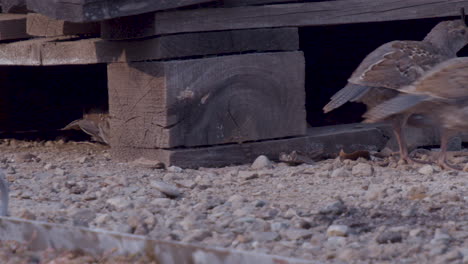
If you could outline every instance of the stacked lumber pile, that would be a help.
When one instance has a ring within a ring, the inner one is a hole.
[[[0,66],[49,66],[107,64],[107,73],[112,150],[114,157],[127,160],[143,156],[184,167],[219,166],[252,161],[256,155],[263,154],[276,158],[279,152],[295,150],[312,153],[325,148],[321,135],[307,134],[305,104],[305,61],[299,46],[298,27],[350,23],[356,23],[449,16],[468,2],[412,0],[407,1],[383,0],[378,3],[361,0],[346,0],[317,2],[273,0],[25,0],[0,0],[3,13],[0,17]],[[348,128],[330,132],[336,141],[333,145],[361,147],[370,143],[355,144],[355,137],[336,137],[350,132]],[[376,141],[372,137],[364,137],[368,141]],[[369,129],[368,133],[375,133],[376,129]]]

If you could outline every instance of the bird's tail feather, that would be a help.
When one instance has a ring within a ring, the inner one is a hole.
[[[355,101],[359,99],[361,97],[368,91],[370,87],[348,83],[345,87],[332,96],[330,102],[326,105],[323,108],[324,113],[327,113],[341,106],[347,102],[350,101]]]
[[[426,100],[430,96],[424,95],[403,94],[382,103],[378,105],[366,112],[363,116],[365,118],[364,123],[372,123],[380,121],[392,115],[400,113],[413,107]]]

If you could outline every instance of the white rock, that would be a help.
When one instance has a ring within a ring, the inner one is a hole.
[[[327,240],[326,245],[330,247],[341,247],[345,245],[346,245],[346,238],[344,237],[332,236],[334,237],[329,237]]]
[[[371,176],[373,172],[372,166],[366,163],[359,163],[352,167],[352,175],[359,176]]]
[[[434,169],[432,165],[426,164],[428,165],[425,165],[418,170],[419,173],[426,175],[430,175],[434,173]]]
[[[327,230],[327,236],[331,237],[336,236],[341,237],[345,237],[348,235],[349,231],[349,227],[345,225],[330,225]]]
[[[155,180],[150,182],[151,187],[153,187],[160,191],[168,196],[173,198],[178,197],[182,195],[182,192],[175,186],[171,184],[166,183],[161,181],[157,181]]]
[[[344,177],[349,177],[350,175],[349,171],[343,168],[338,168],[334,170],[333,170],[331,174],[331,177],[334,178],[341,177],[346,178]]]
[[[269,168],[273,167],[272,162],[268,159],[269,158],[263,155],[259,155],[261,156],[258,156],[251,166],[251,168],[256,170],[257,169],[262,169]]]
[[[167,171],[172,172],[179,173],[183,171],[183,169],[179,167],[175,166],[171,166],[167,168]]]

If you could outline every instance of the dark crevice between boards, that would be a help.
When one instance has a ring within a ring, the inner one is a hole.
[[[0,82],[2,95],[0,99],[0,138],[14,138],[26,140],[53,140],[59,138],[78,140],[88,139],[87,135],[79,131],[61,131],[60,129],[72,121],[81,118],[83,113],[92,109],[108,110],[107,75],[107,69],[105,64],[97,64],[93,65],[39,66],[0,66]]]
[[[300,48],[304,52],[306,60],[306,99],[307,121],[312,127],[362,122],[361,116],[366,110],[365,105],[358,103],[348,103],[337,109],[325,115],[322,111],[322,107],[327,104],[331,96],[346,85],[348,79],[366,55],[384,43],[395,40],[422,40],[429,31],[439,22],[448,19],[439,18],[435,19],[427,19],[372,23],[339,25],[335,26],[303,27],[299,29],[300,41]],[[464,47],[457,55],[462,56],[468,56],[468,48]]]

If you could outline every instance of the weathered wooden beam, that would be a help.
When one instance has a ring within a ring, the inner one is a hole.
[[[182,58],[209,55],[229,54],[242,52],[263,51],[290,51],[299,49],[299,37],[297,28],[283,28],[279,29],[264,29],[229,31],[215,32],[192,33],[164,36],[149,39],[125,41],[108,41],[96,38],[70,41],[47,42],[42,45],[42,65],[79,64],[86,64],[120,62],[127,62]]]
[[[34,36],[48,37],[52,37],[68,35],[98,35],[100,32],[100,26],[98,22],[90,23],[79,23],[67,22],[63,20],[56,20],[40,14],[34,13],[29,13],[27,16],[27,25],[26,29],[28,34]]]
[[[252,5],[271,4],[289,3],[294,2],[300,2],[303,0],[222,0],[223,6],[228,7],[245,6]],[[333,0],[327,0],[330,1],[335,1]]]
[[[26,0],[1,0],[0,3],[2,10],[3,13],[12,13],[25,14],[28,12],[26,4]]]
[[[174,165],[186,168],[211,167],[217,167],[238,164],[243,164],[252,162],[258,155],[265,155],[273,160],[277,160],[280,153],[285,152],[298,151],[307,155],[311,155],[317,157],[335,157],[342,148],[347,152],[351,152],[359,150],[379,150],[386,146],[390,132],[375,125],[348,124],[336,126],[309,128],[306,136],[293,138],[238,144],[233,144],[200,148],[172,149],[156,149],[121,147],[112,147],[111,152],[114,159],[130,161],[142,157],[163,162],[168,166]]]
[[[181,7],[216,1],[218,0],[129,0],[46,0],[26,0],[28,9],[56,19],[64,20],[74,22],[82,22],[99,21],[112,18],[132,15],[136,15],[149,12],[176,8]]]
[[[0,14],[0,41],[5,40],[22,39],[31,37],[26,33],[26,15],[18,14]]]
[[[41,45],[45,42],[51,40],[43,39],[29,39],[31,40],[20,41],[12,43],[0,44],[0,66],[14,65],[35,66],[41,65]]]
[[[123,63],[116,63],[108,65],[109,108],[110,108],[112,135],[111,146],[146,148],[168,148],[182,146],[200,146],[302,135],[306,134],[305,107],[305,92],[304,88],[305,70],[303,52],[279,52],[277,53],[260,53],[178,61]]]
[[[95,257],[109,256],[136,255],[146,256],[152,263],[167,264],[176,264],[203,263],[218,264],[241,263],[274,264],[315,264],[319,262],[237,250],[215,247],[211,247],[179,242],[149,239],[145,236],[127,234],[98,229],[94,229],[71,226],[7,217],[0,217],[0,238],[1,242],[16,241],[25,245],[29,250],[40,251],[52,250],[60,252],[75,251],[87,253]]]
[[[468,0],[446,1],[411,0],[404,1],[396,0],[381,0],[377,1],[357,0],[338,0],[336,1],[314,2],[278,5],[256,6],[225,8],[210,8],[181,11],[162,12],[151,15],[146,15],[144,19],[136,17],[130,17],[106,21],[102,22],[102,37],[107,38],[118,38],[120,27],[126,27],[125,38],[178,33],[185,32],[195,32],[253,28],[266,28],[292,26],[307,26],[330,25],[353,23],[375,22],[440,17],[457,16],[461,7],[468,7]]]

